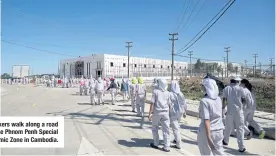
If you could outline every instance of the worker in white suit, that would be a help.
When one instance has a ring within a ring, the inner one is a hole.
[[[173,141],[176,145],[171,146],[171,147],[179,149],[181,149],[180,143],[181,143],[180,127],[179,123],[183,115],[185,118],[186,116],[187,107],[184,95],[181,93],[179,85],[177,81],[173,80],[171,83],[171,87],[170,98],[171,103],[169,115],[170,115],[170,121],[171,127],[173,131],[174,135],[174,141]]]
[[[84,82],[85,84],[84,80],[83,75],[79,81],[80,93],[81,97],[82,96],[84,92]]]
[[[171,102],[170,101],[170,94],[167,90],[168,87],[167,82],[165,79],[158,79],[158,89],[154,90],[151,101],[152,102],[150,106],[149,115],[149,120],[152,121],[152,129],[153,141],[155,141],[149,145],[153,148],[158,149],[159,143],[159,133],[158,135],[159,124],[161,121],[161,126],[162,128],[164,145],[163,150],[167,152],[171,151],[170,150],[170,132],[169,130],[170,126],[169,111]]]
[[[84,80],[84,95],[88,95],[90,89],[89,85],[89,81],[86,77]]]
[[[110,78],[111,83],[110,84],[107,90],[108,92],[110,90],[111,97],[112,105],[115,105],[116,100],[117,88],[118,87],[116,83],[115,84],[115,79],[114,78]]]
[[[224,151],[222,142],[224,137],[223,134],[224,126],[222,120],[222,102],[220,97],[219,96],[219,90],[215,80],[214,80],[210,78],[205,78],[202,83],[203,89],[203,91],[205,95],[200,102],[199,110],[199,114],[201,121],[199,128],[197,139],[199,150],[202,156],[203,155],[224,155]]]
[[[95,90],[95,81],[91,75],[89,86],[90,88],[90,92],[89,90],[90,94],[90,97],[91,105],[95,105],[96,101],[95,100],[96,91]]]
[[[104,105],[103,97],[104,89],[104,83],[102,79],[100,78],[102,77],[99,77],[96,82],[96,89],[95,87],[96,91],[96,92],[98,100],[98,104],[100,105],[100,104]]]
[[[137,83],[137,79],[134,77],[133,77],[130,86],[129,84],[130,95],[132,108],[132,112],[135,112],[136,104],[136,96],[135,92],[136,94],[135,90]]]
[[[144,108],[146,96],[146,85],[145,87],[144,82],[142,78],[143,77],[138,77],[138,83],[135,87],[136,106],[137,112],[137,116],[139,116],[143,117],[144,115]]]
[[[252,133],[248,128],[249,125],[253,127],[257,132],[259,134],[259,138],[262,139],[263,139],[265,135],[265,131],[259,126],[257,122],[253,119],[255,110],[256,110],[256,99],[254,93],[252,89],[252,85],[251,84],[248,80],[244,79],[241,81],[241,85],[244,89],[245,95],[245,106],[244,111],[245,129],[245,135],[248,134],[252,135]]]
[[[227,111],[225,123],[225,129],[224,134],[223,145],[227,146],[229,142],[229,138],[231,133],[234,128],[238,129],[237,130],[236,135],[237,133],[237,144],[238,142],[239,152],[241,152],[242,153],[246,151],[244,144],[244,121],[243,102],[245,98],[244,90],[243,88],[239,86],[238,81],[233,77],[231,78],[230,79],[230,85],[224,88],[223,93],[223,109],[225,109],[226,103],[226,99],[227,101]]]

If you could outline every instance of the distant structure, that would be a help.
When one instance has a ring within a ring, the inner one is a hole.
[[[16,78],[20,78],[25,77],[30,75],[30,66],[28,65],[13,65],[12,70],[12,77]]]
[[[59,74],[62,78],[62,76],[75,77],[79,77],[83,76],[88,77],[92,76],[95,77],[112,77],[119,78],[128,76],[128,56],[115,55],[105,54],[92,54],[91,56],[74,58],[70,59],[61,60],[59,63]],[[136,77],[140,76],[145,77],[170,77],[171,73],[171,60],[165,60],[149,58],[137,57],[130,57],[130,77]],[[188,71],[188,63],[184,62],[174,61],[174,76],[183,76],[187,75]]]

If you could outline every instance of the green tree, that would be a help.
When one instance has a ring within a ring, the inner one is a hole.
[[[1,79],[7,79],[12,77],[7,73],[5,73],[1,75]]]
[[[201,69],[202,65],[202,61],[201,63],[200,59],[198,59],[194,66],[195,69]]]
[[[228,63],[228,72],[233,72],[234,68],[232,63]]]

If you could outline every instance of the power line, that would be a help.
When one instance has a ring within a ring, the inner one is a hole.
[[[185,27],[191,16],[195,10],[200,0],[198,0],[195,5],[192,11],[191,12],[191,13],[187,19],[183,26],[179,31],[179,32]]]
[[[225,5],[217,15],[206,25],[194,38],[180,50],[178,51],[181,51],[177,53],[179,54],[184,52],[196,43],[209,29],[223,16],[228,9],[232,6],[235,1],[235,0],[232,1],[232,2],[230,1]],[[211,23],[211,21],[213,21],[214,18],[215,20],[215,17],[217,17],[220,13],[221,11],[222,13],[221,14],[206,30],[189,46],[188,45],[202,32],[205,28],[206,27],[210,24],[209,23]],[[223,11],[223,13],[222,11],[230,2],[232,3]],[[186,47],[188,48],[185,48]],[[185,50],[182,50],[183,49]]]
[[[176,29],[176,32],[178,32],[178,30],[186,15],[186,13],[190,5],[192,0],[189,0],[188,4],[181,19]]]
[[[19,46],[35,50],[40,51],[45,53],[49,53],[54,54],[67,56],[74,57],[80,57],[78,56],[67,54],[55,52],[44,50],[29,46],[20,44],[18,43],[13,42],[5,40],[2,39],[1,41],[5,43],[6,43]]]
[[[205,5],[207,1],[208,0],[205,0],[203,4],[193,19],[190,24],[187,28],[186,30],[188,30],[197,17],[200,12],[201,12]],[[183,32],[184,34],[184,31]]]

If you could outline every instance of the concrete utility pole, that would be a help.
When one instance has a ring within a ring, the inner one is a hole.
[[[173,37],[170,39],[168,39],[172,41],[172,63],[171,67],[172,69],[171,76],[171,80],[173,80],[174,65],[174,44],[175,40],[177,40],[179,39],[174,37],[178,35],[178,33],[174,33],[170,34],[172,33],[168,34]]]
[[[257,54],[253,54],[253,56],[255,59],[254,74],[254,78],[256,78],[256,58],[259,56]]]
[[[227,55],[226,56],[227,62],[226,69],[226,73],[227,79],[229,74],[228,71],[228,63],[229,59],[228,58],[228,53],[230,52],[229,48],[230,50],[230,47],[226,47],[224,48]]]
[[[189,51],[188,54],[190,57],[190,77],[192,77],[192,69],[191,56],[193,55],[193,51]]]
[[[247,60],[244,60],[245,64],[245,73],[247,76]]]
[[[226,61],[226,57],[223,57],[224,61],[224,68],[222,69],[223,71],[223,75],[221,76],[226,77],[226,65],[225,67]]]
[[[131,45],[132,43],[133,42],[129,41],[125,43],[127,43],[127,46],[126,46],[128,49],[128,78],[130,78],[130,48],[133,46]]]
[[[270,60],[270,63],[271,73],[272,75],[273,69],[273,58],[268,59]]]

